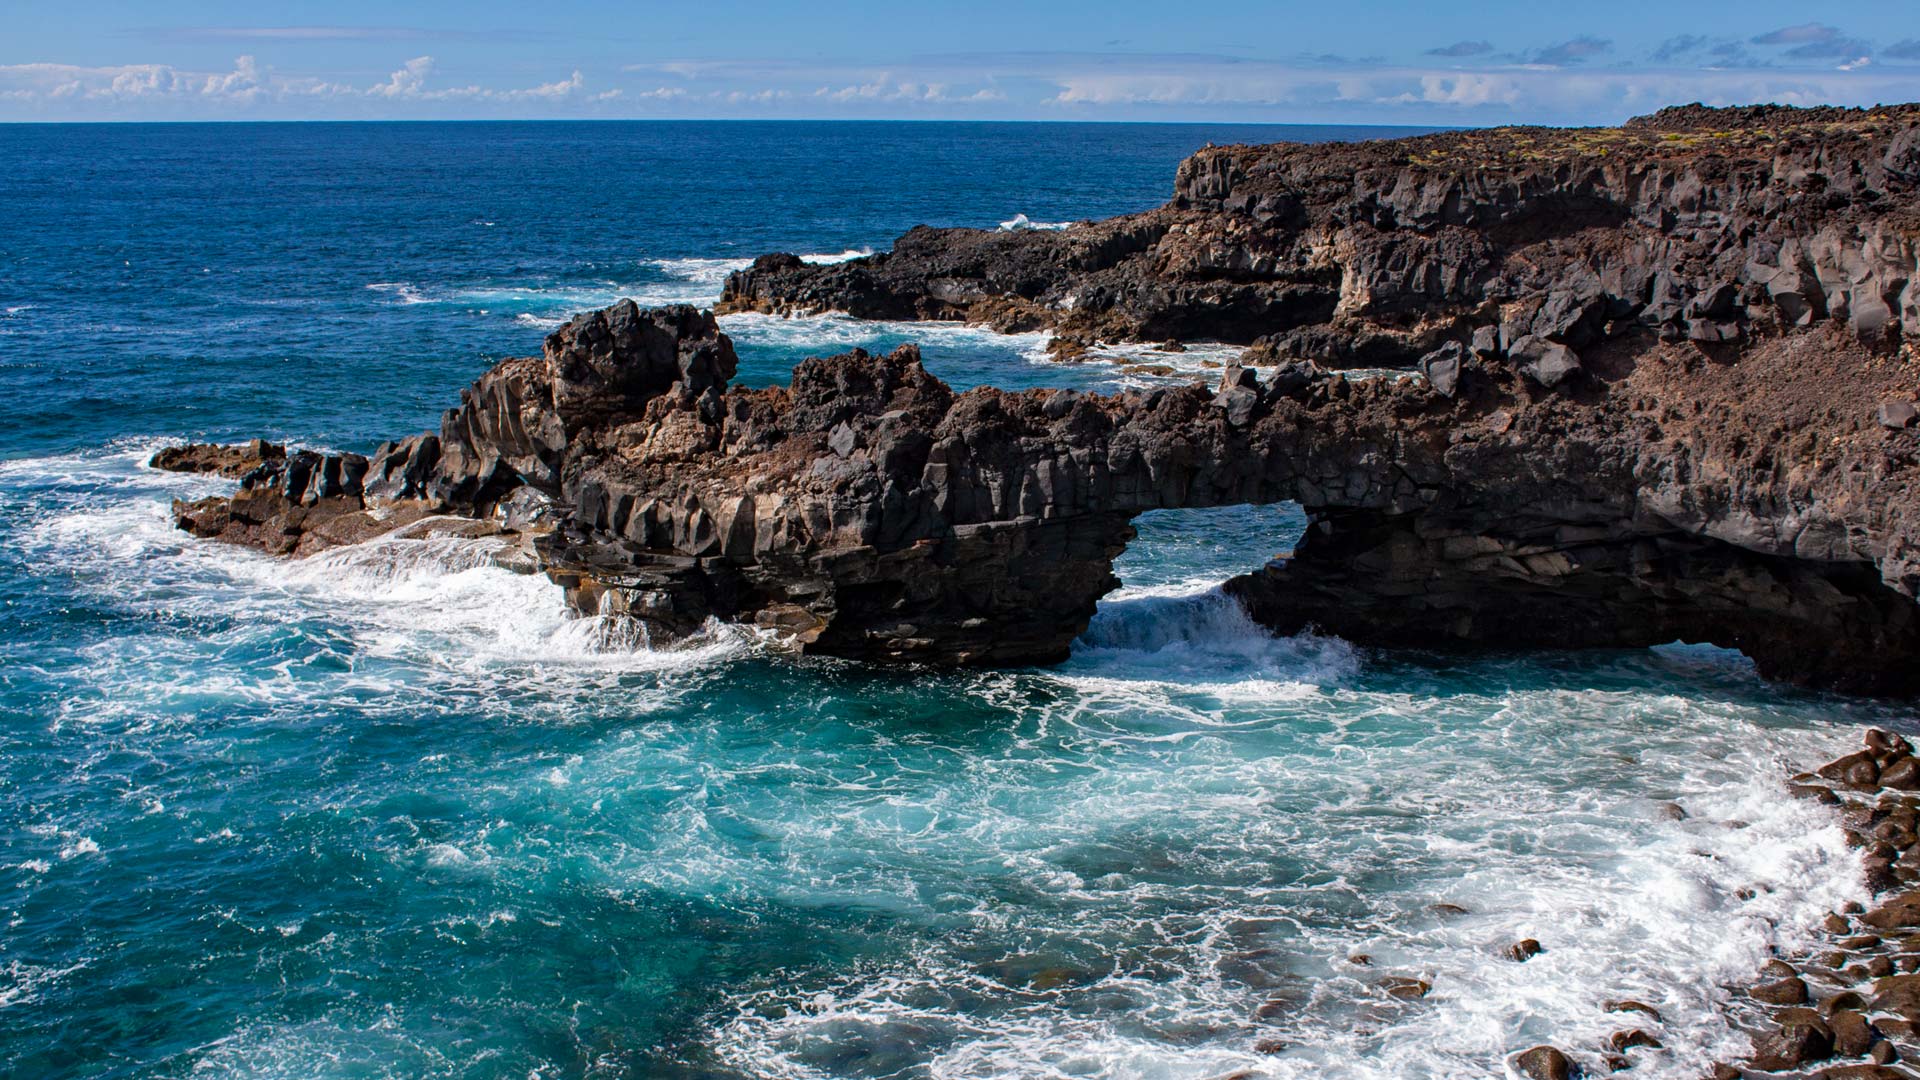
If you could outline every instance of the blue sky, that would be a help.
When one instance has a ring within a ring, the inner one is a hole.
[[[895,2],[746,3],[733,0],[625,3],[562,0],[420,4],[336,0],[326,3],[157,3],[3,0],[0,16],[0,121],[498,118],[830,118],[1126,120],[1445,124],[1613,122],[1676,101],[1874,104],[1920,99],[1920,11],[1913,0],[1817,4],[1765,0],[1584,3],[1294,2]]]

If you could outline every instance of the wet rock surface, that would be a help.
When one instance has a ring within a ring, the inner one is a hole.
[[[1516,1055],[1512,1062],[1513,1068],[1520,1076],[1533,1080],[1568,1080],[1576,1074],[1571,1061],[1562,1051],[1550,1046],[1537,1046]]]
[[[1920,883],[1920,862],[1903,863],[1906,851],[1920,851],[1913,833],[1920,797],[1882,784],[1878,777],[1916,759],[1906,738],[1871,728],[1862,749],[1794,778],[1793,791],[1811,799],[1817,791],[1831,796],[1852,847],[1864,850],[1869,884],[1878,894],[1873,904],[1830,913],[1819,929],[1820,939],[1803,955],[1779,957],[1767,963],[1748,995],[1760,1008],[1753,1053],[1740,1069],[1722,1065],[1728,1076],[1783,1072],[1844,1080],[1869,1080],[1913,1075],[1891,1065],[1920,1054],[1915,1025],[1920,1022]],[[1873,862],[1887,855],[1887,868],[1876,876]]]

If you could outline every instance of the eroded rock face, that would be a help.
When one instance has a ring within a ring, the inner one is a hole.
[[[1353,144],[1207,147],[1181,163],[1170,203],[1146,213],[1054,231],[911,230],[888,253],[821,267],[784,254],[765,257],[728,279],[720,309],[784,313],[841,310],[860,317],[965,319],[1005,329],[1054,328],[1063,344],[1200,338],[1257,345],[1268,359],[1307,358],[1329,367],[1403,366],[1485,328],[1484,350],[1516,353],[1550,386],[1578,370],[1585,351],[1607,340],[1642,333],[1706,344],[1740,342],[1757,332],[1834,318],[1874,344],[1920,333],[1915,230],[1920,106],[1872,109],[1670,109],[1617,129],[1495,129]]]
[[[1228,584],[1258,621],[1281,632],[1316,626],[1360,643],[1439,649],[1641,646],[1679,639],[1741,648],[1771,677],[1851,691],[1912,693],[1920,679],[1915,481],[1920,435],[1904,418],[1920,381],[1911,335],[1915,197],[1901,140],[1914,108],[1873,113],[1672,113],[1616,132],[1483,132],[1346,148],[1205,150],[1181,168],[1182,196],[1165,212],[1049,233],[918,232],[888,259],[818,269],[770,255],[729,295],[827,300],[865,290],[855,313],[893,317],[993,313],[1002,321],[1110,318],[1166,336],[1139,297],[1217,327],[1332,289],[1261,332],[1338,357],[1422,357],[1426,378],[1347,380],[1297,356],[1273,371],[1227,368],[1218,384],[1103,396],[1067,391],[954,391],[924,370],[914,349],[806,360],[785,389],[728,389],[734,352],[707,312],[622,305],[580,317],[548,339],[543,357],[504,361],[465,392],[438,432],[387,445],[371,459],[324,459],[250,474],[239,497],[180,511],[187,529],[301,553],[347,530],[304,525],[329,498],[359,512],[406,504],[493,520],[541,520],[540,561],[581,612],[627,615],[676,633],[714,618],[774,627],[807,651],[882,661],[969,664],[1044,662],[1062,657],[1089,619],[1143,510],[1297,501],[1311,523],[1299,546]],[[1737,128],[1737,160],[1670,143],[1718,138],[1715,122]],[[1863,318],[1877,296],[1891,315]]]

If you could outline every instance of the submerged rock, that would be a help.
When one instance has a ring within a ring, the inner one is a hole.
[[[1413,1000],[1425,997],[1431,990],[1431,985],[1427,980],[1410,977],[1397,976],[1381,979],[1377,985],[1391,997],[1404,1000]]]
[[[1512,1060],[1511,1065],[1519,1075],[1534,1080],[1568,1080],[1575,1075],[1574,1066],[1565,1053],[1552,1046],[1537,1046],[1516,1055]]]
[[[1537,940],[1528,938],[1508,946],[1502,950],[1502,954],[1505,958],[1517,962],[1523,962],[1545,951]]]

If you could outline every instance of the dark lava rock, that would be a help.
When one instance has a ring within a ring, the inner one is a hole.
[[[1528,938],[1508,946],[1502,950],[1502,955],[1508,959],[1517,962],[1523,962],[1541,953],[1544,949],[1537,940]]]
[[[190,444],[163,448],[151,456],[148,463],[150,467],[169,472],[215,474],[236,480],[271,461],[279,461],[286,457],[285,446],[258,439],[240,445]]]
[[[1639,1013],[1647,1016],[1657,1023],[1663,1019],[1660,1013],[1654,1006],[1635,1000],[1627,999],[1604,1002],[1603,1007],[1605,1011],[1613,1013]]]
[[[1878,780],[1883,786],[1908,791],[1920,790],[1920,761],[1911,756],[1901,756],[1880,772]]]
[[[1452,341],[1423,357],[1420,362],[1420,370],[1437,393],[1449,398],[1455,397],[1465,357],[1465,349],[1458,341]]]
[[[1582,369],[1580,358],[1573,350],[1563,344],[1529,336],[1518,340],[1509,351],[1511,358],[1519,363],[1521,372],[1547,388],[1555,388]]]
[[[1862,1013],[1851,1009],[1843,1009],[1831,1013],[1826,1020],[1831,1032],[1834,1053],[1843,1057],[1858,1057],[1864,1055],[1878,1038],[1878,1033]]]
[[[1875,1012],[1891,1013],[1913,1022],[1920,1022],[1920,975],[1906,974],[1880,978],[1873,983],[1874,994],[1870,1004]]]
[[[1821,1002],[1819,1008],[1824,1015],[1844,1010],[1864,1011],[1868,1006],[1868,1000],[1862,995],[1853,991],[1841,991]]]
[[[1531,1080],[1569,1080],[1575,1073],[1572,1063],[1564,1053],[1556,1048],[1542,1045],[1534,1047],[1515,1056],[1511,1063],[1516,1073]]]
[[[1869,750],[1860,750],[1823,765],[1817,771],[1818,775],[1826,779],[1838,781],[1845,779],[1857,767],[1863,764],[1870,766],[1874,765],[1873,751]]]
[[[1827,805],[1839,805],[1841,801],[1831,788],[1818,785],[1788,784],[1789,791],[1794,797],[1809,799]]]
[[[1920,928],[1920,892],[1909,892],[1896,895],[1860,917],[1861,923],[1878,930],[1888,930]]]
[[[1910,755],[1915,751],[1910,742],[1903,737],[1879,728],[1869,728],[1863,738],[1869,750],[1889,752],[1899,755]]]
[[[1884,1036],[1910,1041],[1920,1035],[1920,1024],[1904,1018],[1881,1017],[1873,1022],[1875,1026]]]
[[[1406,1000],[1411,1000],[1425,997],[1431,990],[1431,984],[1425,980],[1408,977],[1387,977],[1377,983],[1390,997]]]
[[[1789,1020],[1776,1032],[1756,1041],[1754,1054],[1750,1061],[1751,1067],[1764,1071],[1780,1071],[1796,1068],[1831,1057],[1833,1053],[1833,1034],[1827,1025],[1816,1019]]]
[[[1750,991],[1750,996],[1755,1000],[1770,1005],[1800,1005],[1808,1002],[1808,990],[1805,982],[1797,977],[1789,977],[1755,986]]]
[[[1644,1030],[1638,1029],[1615,1031],[1608,1040],[1608,1045],[1617,1052],[1639,1047],[1659,1049],[1664,1045],[1661,1041]]]

